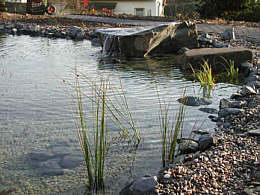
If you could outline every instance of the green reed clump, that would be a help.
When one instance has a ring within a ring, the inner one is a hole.
[[[234,61],[230,61],[229,66],[229,68],[227,72],[227,75],[231,83],[238,84],[239,82],[238,76],[239,70],[240,69],[236,68],[235,67]]]
[[[226,70],[226,74],[225,75],[227,79],[227,83],[228,82],[235,84],[238,84],[239,82],[239,77],[238,72],[239,74],[239,68],[237,67],[236,69],[234,60],[229,60],[229,61],[224,58],[223,58],[226,64],[226,66],[224,65]]]
[[[164,168],[168,163],[172,163],[174,159],[177,145],[178,136],[180,136],[180,139],[182,139],[182,135],[183,127],[185,116],[185,104],[181,104],[175,117],[175,120],[171,119],[169,115],[169,104],[164,101],[162,103],[158,94],[158,98],[160,107],[159,119],[162,138],[162,164]],[[184,97],[185,92],[184,90],[183,97]]]
[[[113,122],[120,130],[119,136],[114,140],[127,139],[129,143],[134,143],[137,147],[141,139],[140,133],[135,126],[132,115],[126,100],[125,94],[122,90],[122,84],[120,79],[120,88],[118,88],[110,82],[108,77],[106,78],[102,77],[100,83],[94,82],[92,81],[84,75],[78,76],[80,75],[75,71],[75,82],[74,89],[76,93],[77,109],[77,113],[79,121],[77,124],[77,132],[79,140],[79,143],[83,152],[85,161],[88,178],[88,187],[95,190],[104,189],[105,166],[106,154],[109,146],[108,135],[109,132],[106,123],[108,120]],[[88,84],[84,88],[80,86],[79,76],[84,80],[84,84]],[[91,94],[86,93],[91,91]],[[132,128],[133,133],[130,132]]]
[[[203,95],[209,97],[211,93],[214,88],[215,84],[215,80],[213,75],[211,65],[206,61],[203,62],[205,63],[201,65],[201,67],[202,69],[198,71],[195,71],[193,67],[190,65],[191,68],[193,72],[194,78],[200,82],[201,87],[203,90]]]
[[[93,130],[95,131],[94,136],[94,155],[92,152],[91,142],[90,139],[89,130],[87,127],[85,116],[86,117],[84,109],[83,104],[82,92],[80,87],[78,78],[76,77],[75,87],[77,103],[78,107],[77,112],[79,117],[80,123],[77,129],[78,136],[80,145],[83,152],[87,170],[88,178],[88,183],[90,188],[102,188],[104,184],[104,164],[106,149],[106,132],[107,130],[105,124],[105,106],[106,98],[105,100],[107,84],[101,82],[102,92],[101,97],[95,96],[95,105],[93,105]]]

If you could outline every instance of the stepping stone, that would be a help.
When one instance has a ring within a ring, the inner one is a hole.
[[[233,60],[235,64],[239,68],[241,68],[241,64],[245,62],[246,61],[252,61],[253,57],[253,53],[250,49],[242,48],[202,48],[198,49],[192,49],[188,51],[185,52],[184,55],[177,57],[177,63],[180,64],[182,70],[191,70],[190,66],[191,64],[193,68],[197,69],[201,67],[201,64],[204,64],[204,60],[208,61],[208,62],[212,67],[213,71],[217,72],[221,72],[226,71],[225,65],[226,67],[227,65],[226,61]]]

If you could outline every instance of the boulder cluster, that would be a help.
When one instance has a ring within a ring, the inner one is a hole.
[[[70,39],[74,40],[79,41],[86,39],[89,39],[89,35],[90,29],[88,28],[83,29],[83,28],[76,26],[67,27],[65,26],[46,26],[34,24],[22,23],[16,22],[18,23],[4,23],[0,25],[0,33],[4,33],[16,35],[28,35],[34,37],[42,37],[55,38]]]

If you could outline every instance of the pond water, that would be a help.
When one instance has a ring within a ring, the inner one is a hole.
[[[181,97],[185,87],[188,95],[201,96],[202,92],[197,82],[187,81],[179,69],[173,66],[171,58],[161,57],[146,59],[130,59],[124,60],[104,59],[100,58],[100,48],[92,48],[90,41],[75,42],[68,40],[52,40],[44,38],[34,38],[27,36],[1,36],[0,41],[0,168],[0,190],[12,188],[16,189],[17,194],[83,194],[85,190],[86,174],[83,164],[65,168],[62,172],[57,171],[57,159],[51,158],[36,165],[31,163],[28,156],[31,152],[46,151],[51,152],[57,156],[66,152],[71,156],[71,161],[81,159],[81,153],[77,138],[75,122],[73,118],[73,105],[70,94],[74,92],[66,83],[74,81],[73,71],[75,67],[90,78],[96,78],[104,73],[109,74],[111,80],[118,80],[118,72],[125,90],[127,99],[135,121],[141,132],[142,141],[135,155],[121,154],[110,154],[107,159],[108,165],[106,169],[112,172],[107,178],[108,188],[106,194],[117,194],[122,187],[133,178],[147,174],[156,174],[161,167],[160,142],[160,133],[158,115],[159,109],[156,85],[161,98],[172,103],[172,111],[177,111],[179,106],[177,99]],[[197,127],[210,130],[216,125],[207,118],[209,114],[199,111],[199,107],[187,107],[184,128],[184,136],[188,137],[195,122]],[[218,83],[211,99],[213,103],[206,107],[218,109],[219,99],[231,96],[232,92],[236,91],[237,87],[229,84]]]

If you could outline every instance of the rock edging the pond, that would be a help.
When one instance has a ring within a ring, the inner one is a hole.
[[[193,143],[191,147],[182,147],[183,153],[190,152],[194,153],[184,154],[176,158],[174,165],[161,170],[158,174],[158,184],[153,183],[154,190],[151,193],[151,185],[148,190],[142,194],[168,194],[183,193],[188,194],[221,193],[254,194],[260,193],[260,159],[259,161],[260,149],[259,140],[260,132],[259,128],[260,122],[260,88],[259,84],[260,80],[260,69],[250,67],[250,74],[245,80],[244,85],[239,89],[237,94],[231,95],[230,99],[222,99],[220,102],[218,116],[216,120],[218,126],[214,134],[207,134],[203,132],[197,142]],[[136,195],[135,190],[131,189],[131,192],[127,195]],[[124,188],[124,192],[129,187],[134,188],[130,185]],[[146,185],[145,180],[142,180],[142,185]],[[132,184],[140,180],[136,179]]]
[[[76,26],[67,27],[63,26],[64,27],[56,26],[42,26],[35,24],[24,23],[18,22],[17,23],[11,22],[5,22],[7,23],[2,23],[0,26],[0,33],[5,33],[15,35],[28,35],[34,37],[43,37],[52,38],[71,39],[76,41],[80,41],[86,39],[90,39],[91,37],[91,33],[90,29],[86,28],[84,29],[80,27]]]

